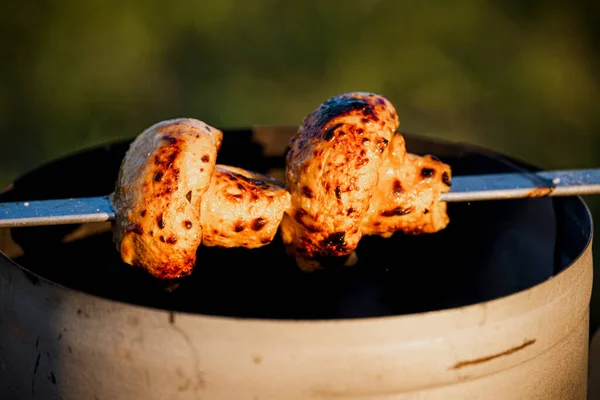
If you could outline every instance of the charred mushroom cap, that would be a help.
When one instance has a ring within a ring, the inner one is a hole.
[[[196,119],[182,118],[157,123],[145,130],[133,141],[122,163],[112,200],[116,213],[114,232],[114,240],[124,262],[131,265],[142,267],[155,277],[166,279],[179,278],[190,274],[196,262],[196,251],[202,240],[201,207],[202,198],[208,189],[216,164],[216,158],[223,136],[221,131]]]

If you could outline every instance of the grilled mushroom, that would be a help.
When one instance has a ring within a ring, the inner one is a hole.
[[[370,207],[361,223],[361,232],[365,235],[379,235],[387,238],[397,231],[413,235],[417,234],[434,233],[443,229],[448,225],[447,203],[439,201],[440,194],[449,191],[451,186],[451,168],[432,155],[418,156],[406,152],[404,137],[400,133],[396,133],[389,144],[387,153],[379,170],[379,182],[371,198]]]
[[[449,222],[445,203],[439,201],[439,195],[449,190],[451,183],[450,167],[432,156],[419,156],[407,153],[403,136],[395,132],[399,125],[398,116],[392,104],[384,96],[358,92],[339,95],[329,99],[307,116],[290,142],[286,158],[286,189],[284,184],[266,176],[235,167],[215,164],[223,137],[222,131],[194,119],[179,119],[161,122],[150,127],[134,140],[123,162],[112,201],[116,212],[114,239],[125,263],[142,267],[155,277],[169,279],[189,276],[196,263],[196,250],[202,244],[208,246],[256,248],[270,243],[281,225],[281,235],[289,254],[295,257],[299,267],[306,271],[322,269],[326,262],[351,264],[356,261],[355,249],[364,235],[390,236],[398,230],[408,234],[432,233],[444,229]]]
[[[289,203],[289,194],[281,184],[267,177],[243,169],[215,164],[223,136],[221,131],[195,119],[177,119],[158,123],[147,129],[134,140],[123,161],[112,200],[115,210],[114,239],[123,261],[128,264],[142,267],[156,278],[169,279],[179,278],[190,274],[195,266],[197,248],[203,243],[208,246],[257,248],[272,241],[284,211]]]
[[[395,109],[386,97],[370,93],[357,92],[338,95],[324,102],[306,117],[295,136],[291,139],[286,158],[286,182],[292,196],[290,211],[282,220],[282,237],[291,255],[295,256],[299,267],[307,271],[323,268],[323,260],[346,260],[346,264],[352,264],[356,259],[354,252],[363,235],[374,234],[389,237],[393,232],[420,233],[434,232],[444,228],[448,222],[445,204],[437,201],[441,192],[448,191],[450,182],[450,167],[433,158],[407,154],[402,135],[395,132],[400,123]]]
[[[210,185],[202,203],[201,223],[204,228],[202,242],[203,246],[258,248],[271,242],[276,234],[284,212],[289,207],[290,195],[282,183],[268,176],[231,166],[217,165]]]

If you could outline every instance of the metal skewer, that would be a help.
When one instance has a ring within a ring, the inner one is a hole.
[[[569,170],[547,171],[532,173],[514,173],[459,176],[453,177],[451,191],[441,195],[440,200],[447,202],[469,202],[489,200],[500,200],[539,197],[570,196],[600,194],[600,169],[584,169],[582,170]],[[87,223],[111,221],[116,217],[108,195],[95,197],[0,203],[0,228]]]

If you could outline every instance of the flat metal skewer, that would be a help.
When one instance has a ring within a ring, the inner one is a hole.
[[[538,197],[590,195],[600,193],[600,169],[584,169],[580,170],[568,170],[478,175],[460,176],[453,177],[451,191],[441,195],[440,200],[447,202],[469,202],[489,200],[501,200]],[[115,219],[115,212],[112,206],[109,195],[94,197],[0,203],[0,228],[89,223],[109,221]]]

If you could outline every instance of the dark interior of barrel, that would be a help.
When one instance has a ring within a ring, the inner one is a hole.
[[[152,307],[211,315],[276,319],[318,319],[375,317],[438,310],[481,302],[524,290],[545,280],[568,266],[581,252],[588,240],[591,228],[579,222],[586,220],[585,208],[577,198],[539,198],[532,199],[449,204],[450,226],[435,234],[416,236],[395,235],[391,238],[364,237],[357,250],[359,262],[354,268],[309,274],[300,272],[286,253],[278,237],[269,245],[255,250],[200,247],[194,274],[181,281],[175,290],[167,291],[162,284],[139,270],[121,262],[109,231],[64,243],[63,238],[78,226],[61,226],[12,229],[12,236],[25,253],[14,261],[32,273],[24,272],[32,280],[43,278],[71,288],[106,298]],[[11,190],[0,195],[0,202],[104,195],[112,192],[121,161],[129,145],[129,140],[75,154],[42,167],[17,180]],[[413,135],[406,135],[408,151],[420,154],[433,154],[450,164],[455,175],[509,172],[530,167],[472,146],[439,142]],[[256,141],[251,130],[225,131],[225,140],[218,157],[218,163],[234,165],[265,173],[284,166],[283,156],[264,156],[263,146]]]

